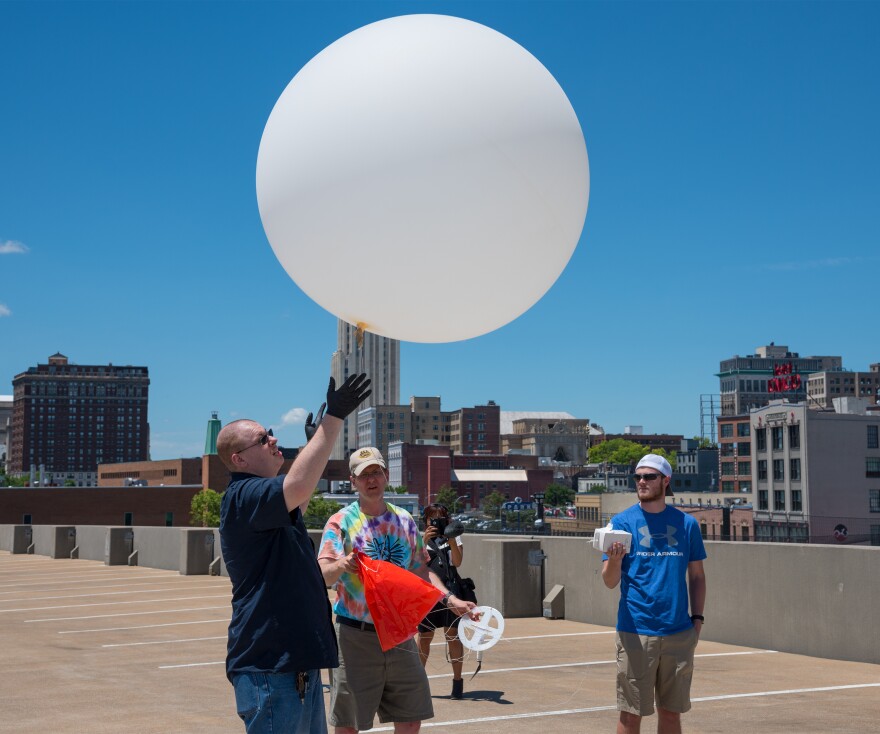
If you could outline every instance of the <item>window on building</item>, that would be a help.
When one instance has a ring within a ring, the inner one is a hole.
[[[800,425],[792,425],[788,427],[789,449],[795,449],[799,448],[800,429]]]
[[[875,449],[880,448],[880,444],[878,444],[878,425],[867,425],[867,449]]]
[[[757,451],[766,451],[766,429],[760,428],[755,430],[755,436]]]
[[[774,511],[785,511],[785,494],[784,490],[774,490],[773,494],[774,506]]]
[[[758,490],[758,510],[768,510],[768,490]]]
[[[748,442],[739,442],[737,446],[738,446],[738,454],[741,456],[751,456],[751,444]]]
[[[866,478],[880,478],[880,458],[871,457],[866,459]]]
[[[767,480],[767,460],[760,460],[757,462],[758,476],[758,480]]]
[[[737,437],[748,437],[750,434],[750,423],[738,423],[737,426]]]
[[[801,490],[792,490],[791,495],[791,512],[800,512],[803,510],[802,503],[802,494]]]
[[[801,479],[800,462],[800,458],[794,458],[790,460],[790,477],[792,481],[797,481]]]
[[[873,513],[880,513],[880,489],[870,489],[869,492],[869,511]]]
[[[751,492],[752,486],[751,481],[740,481],[739,485],[741,493],[747,493]]]
[[[122,523],[126,526],[132,526],[133,520],[133,513],[129,512],[125,512],[124,515],[124,523]]]
[[[720,438],[729,438],[733,437],[733,423],[724,423],[720,425]]]
[[[751,461],[740,461],[737,465],[737,474],[741,476],[747,476],[751,474]]]
[[[734,462],[721,462],[721,474],[724,476],[730,476],[734,474]]]
[[[871,539],[871,546],[880,546],[880,525],[871,525],[871,531],[870,529]]]
[[[173,512],[166,512],[165,519],[165,526],[168,527],[172,527],[173,525]]]
[[[27,514],[23,514],[22,524],[28,525],[32,524],[32,514],[26,513]]]
[[[773,477],[774,481],[784,481],[784,459],[773,459]]]
[[[748,526],[742,526],[741,531],[741,541],[750,541],[750,530]]]
[[[783,446],[783,428],[779,426],[771,428],[771,438],[772,450],[782,450]]]
[[[735,491],[734,482],[725,480],[726,481],[722,481],[722,492],[731,493]]]

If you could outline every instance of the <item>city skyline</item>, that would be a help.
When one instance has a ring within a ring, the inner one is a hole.
[[[876,301],[870,275],[880,262],[875,204],[878,198],[880,92],[872,76],[880,57],[874,38],[880,6],[867,3],[548,3],[138,3],[0,4],[0,34],[6,54],[0,89],[7,111],[0,121],[0,392],[11,396],[13,376],[61,351],[75,364],[143,365],[149,367],[151,456],[155,459],[200,455],[212,410],[224,421],[248,416],[274,427],[283,445],[302,445],[304,416],[323,400],[336,340],[336,319],[302,294],[275,258],[260,225],[253,174],[262,128],[281,91],[303,65],[330,42],[369,22],[415,10],[460,15],[505,33],[535,55],[560,82],[580,119],[591,161],[591,198],[583,236],[566,270],[542,300],[514,322],[486,336],[451,344],[400,344],[400,397],[439,395],[450,410],[494,400],[505,411],[565,411],[619,434],[626,425],[643,425],[647,433],[699,434],[701,393],[718,393],[718,362],[774,342],[804,355],[841,355],[844,369],[865,371],[880,358],[871,328]],[[455,297],[453,282],[433,296]],[[503,286],[487,276],[487,295]]]

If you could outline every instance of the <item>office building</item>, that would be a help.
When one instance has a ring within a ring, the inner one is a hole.
[[[502,435],[502,451],[546,457],[555,462],[582,465],[587,463],[590,443],[591,428],[588,419],[579,419],[564,413],[565,417],[548,416],[544,415],[517,417],[510,421],[511,431]]]
[[[356,421],[357,446],[375,446],[385,454],[390,444],[396,441],[407,443],[448,446],[454,453],[485,454],[497,454],[500,449],[500,407],[491,399],[486,404],[449,411],[442,411],[440,397],[426,397],[412,396],[409,405],[386,405],[369,407],[358,411]]]
[[[772,399],[783,397],[793,401],[803,401],[807,394],[807,382],[810,375],[817,372],[838,371],[842,368],[842,359],[838,356],[822,356],[800,357],[798,353],[790,351],[788,347],[772,344],[758,347],[755,354],[744,356],[737,356],[721,361],[717,376],[720,382],[721,416],[743,415],[754,409],[767,405]]]
[[[5,466],[8,449],[9,437],[11,430],[11,425],[13,398],[11,395],[0,395],[0,474],[5,470]]]
[[[13,378],[13,413],[8,455],[8,472],[20,475],[31,473],[31,483],[58,485],[73,483],[79,486],[96,486],[98,464],[144,461],[149,457],[148,397],[150,381],[147,366],[79,365],[70,363],[66,356],[56,352],[46,363],[31,367]]]
[[[807,382],[807,399],[809,408],[833,410],[833,399],[843,397],[864,397],[875,405],[880,394],[880,363],[870,364],[869,372],[856,372],[844,370],[819,372],[809,375]]]
[[[355,327],[339,319],[337,351],[331,357],[331,374],[340,386],[350,375],[365,372],[371,380],[371,394],[361,405],[361,409],[399,404],[400,380],[400,341],[367,332],[359,332]],[[332,458],[340,460],[347,459],[351,452],[361,445],[358,440],[358,412],[354,411],[345,421],[341,432],[334,446]]]
[[[873,410],[866,398],[837,398],[834,404],[835,412],[810,410],[806,403],[793,404],[779,399],[751,412],[755,529],[756,539],[816,543],[852,543],[880,545],[880,412]]]

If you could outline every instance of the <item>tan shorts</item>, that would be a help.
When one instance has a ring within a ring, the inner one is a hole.
[[[330,670],[331,688],[329,722],[331,726],[355,728],[362,731],[372,729],[374,716],[378,714],[380,722],[414,722],[432,718],[434,714],[429,683],[415,641],[411,639],[386,652],[382,652],[376,631],[363,630],[335,623],[339,646],[339,668]]]
[[[691,708],[690,695],[694,656],[697,640],[696,630],[692,628],[669,636],[656,637],[617,631],[617,710],[640,716],[647,716],[654,713],[655,697],[657,706],[674,713],[685,713]]]

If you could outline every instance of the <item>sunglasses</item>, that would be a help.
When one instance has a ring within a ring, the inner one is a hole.
[[[270,429],[262,435],[258,441],[236,452],[234,452],[239,454],[248,449],[258,445],[265,446],[268,442],[270,437],[274,437],[273,431],[274,430]]]
[[[642,474],[634,474],[633,477],[637,484],[641,479],[647,482],[653,481],[657,479],[662,475],[658,473],[644,473]]]

